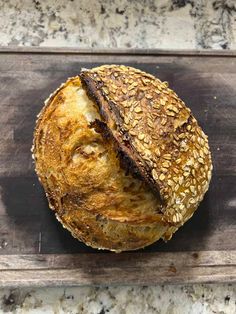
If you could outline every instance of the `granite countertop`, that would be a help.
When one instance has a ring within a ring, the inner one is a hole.
[[[10,0],[0,2],[0,45],[51,46],[63,46],[105,48],[151,48],[174,49],[199,49],[203,48],[222,49],[236,49],[236,0],[230,0],[127,0],[74,0],[69,1],[59,0],[55,1],[49,0],[44,1],[36,0]]]
[[[75,0],[68,1],[60,0],[56,1],[50,0],[40,1],[32,0],[11,0],[0,2],[0,46],[51,46],[87,48],[148,48],[171,49],[236,49],[236,0],[231,0],[138,0],[132,1],[118,0]],[[106,287],[48,288],[0,289],[0,313],[6,312],[13,313],[95,313],[99,314],[110,313],[174,313],[236,313],[236,285],[227,284],[213,285],[193,284],[195,285],[158,285],[154,287]]]
[[[0,290],[0,312],[23,314],[28,313],[54,313],[103,314],[107,313],[118,314],[153,314],[157,313],[176,314],[203,314],[207,313],[226,314],[231,314],[236,313],[235,296],[236,298],[236,286],[227,284],[217,285],[208,285],[197,284],[193,285],[160,285],[153,287],[96,287],[56,288],[24,289]]]

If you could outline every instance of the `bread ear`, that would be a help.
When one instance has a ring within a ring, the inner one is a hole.
[[[151,75],[130,67],[115,65],[109,65],[83,71],[80,75],[83,85],[86,89],[88,94],[96,103],[103,120],[103,127],[99,129],[101,133],[112,138],[122,163],[128,171],[139,175],[144,181],[149,183],[150,187],[157,192],[162,202],[162,210],[172,223],[180,223],[188,213],[196,208],[208,188],[211,175],[212,166],[207,137],[202,131],[190,110],[178,96],[169,88],[167,83],[163,82]]]

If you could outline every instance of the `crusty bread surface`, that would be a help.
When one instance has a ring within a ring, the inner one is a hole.
[[[179,227],[192,216],[208,188],[211,176],[212,165],[207,137],[200,128],[190,110],[167,85],[151,75],[130,67],[111,65],[83,71],[79,77],[71,78],[49,97],[38,117],[34,135],[33,153],[37,174],[45,190],[50,206],[55,212],[57,218],[74,236],[92,247],[116,251],[133,250],[146,246],[161,238],[168,240]]]

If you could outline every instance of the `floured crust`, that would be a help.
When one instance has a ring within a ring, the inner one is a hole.
[[[50,96],[38,117],[34,135],[34,141],[32,150],[38,176],[45,190],[50,206],[55,212],[58,219],[74,236],[92,247],[120,251],[137,249],[150,244],[161,238],[168,240],[183,223],[192,216],[208,187],[211,175],[212,163],[207,138],[186,106],[166,84],[148,74],[129,67],[111,65],[83,71],[79,77],[71,78]]]

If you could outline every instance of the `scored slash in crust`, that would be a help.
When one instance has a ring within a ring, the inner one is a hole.
[[[212,166],[207,137],[203,132],[192,115],[190,109],[186,107],[183,101],[169,88],[167,83],[163,82],[151,75],[131,67],[115,65],[108,65],[88,70],[84,70],[80,75],[83,85],[86,89],[88,94],[98,105],[103,122],[97,121],[92,125],[98,130],[105,135],[109,134],[118,150],[120,158],[126,160],[122,164],[130,171],[135,174],[139,174],[160,196],[163,206],[163,211],[168,216],[170,221],[179,223],[201,200],[208,187],[211,175]]]
[[[174,232],[193,215],[208,188],[211,177],[212,165],[207,136],[203,132],[190,110],[168,85],[151,75],[131,67],[116,65],[107,65],[89,70],[85,68],[78,77],[71,78],[52,94],[39,114],[35,130],[32,150],[38,177],[45,190],[50,206],[55,212],[57,218],[74,236],[92,247],[117,251],[134,250],[150,244],[161,238],[167,240],[171,238]]]

